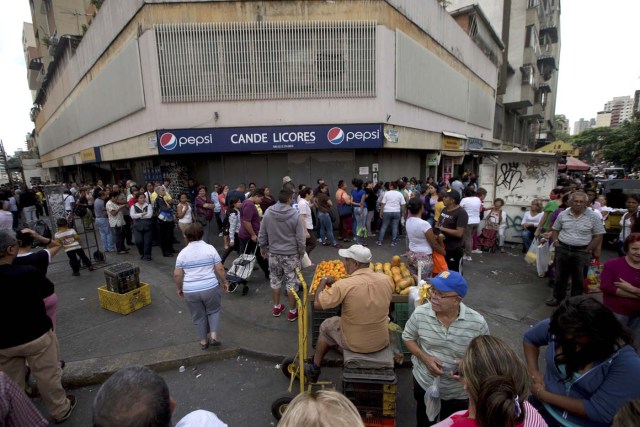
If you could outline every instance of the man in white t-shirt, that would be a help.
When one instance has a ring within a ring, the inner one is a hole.
[[[379,246],[381,246],[387,229],[391,223],[391,231],[392,237],[391,246],[396,246],[398,242],[397,240],[400,221],[404,216],[406,202],[403,194],[397,191],[397,182],[389,182],[389,190],[384,195],[380,204],[380,218],[382,219],[382,223],[378,239],[375,243]]]
[[[465,230],[464,236],[465,242],[465,254],[463,258],[466,262],[472,260],[471,256],[473,247],[473,236],[477,231],[480,220],[480,214],[482,207],[482,202],[472,189],[465,190],[465,197],[461,200],[460,205],[468,214],[468,224]]]

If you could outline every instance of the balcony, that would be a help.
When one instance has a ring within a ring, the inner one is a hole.
[[[41,69],[43,65],[42,62],[42,56],[38,48],[34,47],[28,47],[28,69],[37,71]]]
[[[520,87],[520,90],[513,91],[509,90],[505,96],[503,101],[505,109],[514,110],[519,110],[528,108],[533,105],[534,105],[536,97],[536,92],[535,88],[527,83],[523,83]]]
[[[538,92],[541,93],[548,93],[552,91],[552,89],[550,85],[546,83],[541,83],[538,87]]]
[[[555,56],[551,54],[543,54],[538,58],[537,63],[538,68],[544,80],[544,81],[548,81],[555,70],[557,69]]]
[[[525,119],[534,120],[543,120],[544,118],[544,108],[541,104],[537,103],[533,105],[528,107],[527,107],[526,111],[523,113],[521,117]]]
[[[540,28],[539,34],[541,41],[544,36],[548,36],[553,44],[558,43],[558,30],[557,26],[554,21],[550,20]]]

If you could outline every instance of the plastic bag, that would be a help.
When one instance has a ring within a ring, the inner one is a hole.
[[[364,225],[360,227],[359,227],[356,232],[356,236],[362,238],[367,238],[368,236],[368,234],[365,226]]]
[[[600,288],[600,275],[602,271],[602,267],[601,263],[597,260],[593,259],[589,264],[586,279],[585,277],[583,289],[585,294],[600,293],[602,292]]]
[[[435,377],[433,384],[426,390],[424,398],[424,402],[426,407],[426,414],[430,421],[434,421],[440,412],[441,408],[441,403],[439,391],[439,385],[440,377]]]
[[[548,270],[549,266],[549,262],[550,248],[548,242],[544,241],[546,242],[540,244],[536,246],[536,266],[539,277],[544,277]]]
[[[526,262],[532,265],[536,264],[537,256],[536,254],[537,248],[540,243],[538,238],[534,238],[529,249],[524,258]]]
[[[396,364],[401,365],[404,361],[404,355],[402,352],[402,346],[401,348],[403,328],[393,322],[389,322],[388,326],[390,346],[393,352],[393,359]]]
[[[433,263],[432,275],[435,276],[441,272],[444,271],[448,270],[448,266],[445,257],[439,253],[435,251],[434,251],[432,255]]]

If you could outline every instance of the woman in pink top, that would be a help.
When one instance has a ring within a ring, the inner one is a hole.
[[[603,304],[612,311],[621,322],[632,331],[635,343],[640,343],[640,233],[632,233],[624,240],[624,248],[626,256],[613,259],[606,262],[600,277],[603,294]]]
[[[475,338],[470,342],[460,363],[460,378],[463,382],[469,395],[469,410],[455,413],[443,421],[435,425],[435,427],[491,427],[495,426],[516,427],[540,427],[547,426],[546,422],[532,405],[528,403],[526,399],[529,392],[530,383],[526,367],[523,362],[514,351],[503,341],[493,336],[487,335],[482,335]],[[454,368],[452,375],[458,375]]]

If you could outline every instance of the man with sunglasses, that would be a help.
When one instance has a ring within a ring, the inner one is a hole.
[[[427,389],[434,384],[435,379],[439,378],[439,390],[441,402],[440,419],[444,419],[453,413],[468,408],[468,396],[462,384],[457,378],[458,364],[471,340],[477,336],[489,334],[488,326],[482,315],[462,303],[468,288],[466,281],[460,274],[454,271],[444,271],[430,280],[431,285],[429,302],[417,307],[405,325],[402,337],[406,346],[412,354],[414,385],[414,397],[417,403],[416,408],[417,425],[426,426],[436,424],[438,417],[430,422],[426,415],[425,394]]]

